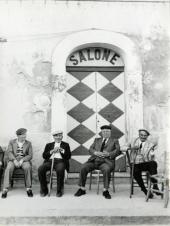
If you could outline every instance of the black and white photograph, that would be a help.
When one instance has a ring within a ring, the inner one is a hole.
[[[50,226],[54,225],[65,226],[147,226],[170,225],[170,207],[169,203],[170,181],[170,6],[170,0],[0,0],[0,226]]]

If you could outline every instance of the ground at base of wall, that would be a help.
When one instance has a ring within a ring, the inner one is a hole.
[[[116,190],[115,194],[110,188],[111,199],[105,199],[102,194],[102,183],[101,185],[99,194],[96,194],[97,187],[94,183],[92,186],[92,190],[89,191],[87,184],[87,194],[80,197],[75,197],[74,194],[78,188],[77,185],[71,185],[65,184],[65,189],[64,194],[61,198],[56,197],[56,187],[54,184],[50,197],[47,196],[42,198],[39,193],[39,185],[33,186],[34,197],[32,198],[27,197],[26,192],[23,186],[15,184],[14,188],[10,190],[6,199],[0,199],[0,226],[9,225],[20,225],[24,226],[31,225],[35,226],[62,225],[72,226],[75,225],[93,225],[91,226],[100,225],[144,225],[170,225],[170,205],[167,209],[163,207],[163,200],[157,196],[147,202],[146,203],[144,194],[136,187],[132,199],[129,198],[129,184],[120,184],[116,185]]]

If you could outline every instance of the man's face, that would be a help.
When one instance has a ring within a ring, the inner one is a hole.
[[[102,132],[102,137],[107,139],[108,138],[111,136],[111,130],[109,129],[104,129],[100,132]]]
[[[139,133],[139,137],[142,142],[145,142],[147,140],[148,134],[144,131],[140,131]]]
[[[63,138],[63,134],[61,133],[53,135],[54,141],[58,143],[60,143],[61,142]]]
[[[20,142],[24,142],[26,139],[26,132],[25,134],[19,135],[18,134],[18,139]]]

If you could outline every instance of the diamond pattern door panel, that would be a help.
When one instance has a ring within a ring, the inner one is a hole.
[[[120,143],[124,141],[125,126],[124,93],[124,74],[123,70],[116,70],[113,66],[113,70],[107,70],[107,68],[100,68],[99,71],[94,68],[87,69],[89,70],[72,71],[70,66],[68,71],[67,84],[67,104],[68,108],[67,113],[67,121],[68,141],[70,145],[72,153],[70,172],[79,172],[81,166],[89,157],[88,150],[93,141],[96,136],[100,136],[100,127],[104,124],[110,124],[112,127],[112,136],[118,138]]]

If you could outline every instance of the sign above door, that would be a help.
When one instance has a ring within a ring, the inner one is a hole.
[[[88,47],[90,48],[85,48],[77,51],[73,53],[68,57],[66,65],[69,66],[104,66],[108,67],[115,66],[123,66],[124,64],[119,54],[114,51],[110,49],[99,47]]]

